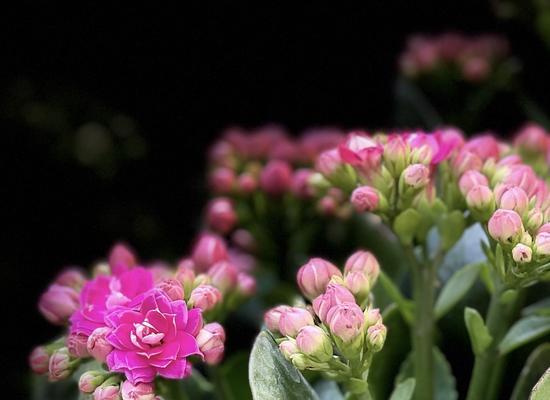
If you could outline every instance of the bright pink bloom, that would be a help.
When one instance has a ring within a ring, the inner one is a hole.
[[[171,379],[180,379],[191,374],[191,364],[186,360],[188,356],[201,354],[196,341],[195,335],[202,325],[201,311],[197,309],[188,310],[184,300],[172,301],[162,290],[153,289],[136,298],[126,306],[115,309],[106,316],[107,325],[113,329],[107,338],[114,348],[112,352],[107,356],[107,364],[111,371],[124,373],[131,383],[152,382],[157,374],[163,377]]]
[[[67,336],[66,344],[70,354],[74,357],[80,358],[84,358],[89,356],[87,348],[87,343],[88,337],[80,334],[72,333]]]
[[[207,216],[206,216],[208,224],[212,229],[222,234],[226,234],[232,230],[236,224],[238,218],[231,199],[223,197],[219,197],[211,200],[207,207]]]
[[[369,186],[360,186],[353,191],[351,197],[351,202],[356,210],[358,212],[362,212],[373,211],[377,209],[380,200],[379,195],[377,190]]]
[[[292,308],[287,305],[279,305],[267,311],[264,315],[264,322],[268,330],[275,333],[279,331],[279,325],[280,319],[282,314],[290,310]]]
[[[366,132],[351,132],[348,136],[345,142],[339,145],[338,149],[340,157],[343,161],[356,167],[364,173],[368,174],[370,170],[377,170],[380,164],[383,151],[383,147],[367,136]]]
[[[263,169],[260,176],[260,186],[267,194],[275,196],[281,195],[287,191],[290,187],[292,179],[292,170],[290,166],[287,162],[280,160],[273,160],[268,162]]]
[[[314,325],[313,317],[309,311],[304,308],[296,307],[291,307],[291,308],[283,312],[280,317],[279,322],[279,330],[282,335],[287,336],[295,337],[300,329],[305,326],[310,325]]]
[[[355,303],[355,299],[353,295],[348,289],[341,285],[334,283],[329,283],[325,292],[325,293],[319,296],[313,300],[313,308],[315,312],[322,322],[327,322],[327,315],[330,309],[334,306],[341,303],[348,302]]]
[[[212,265],[219,261],[227,259],[227,249],[224,240],[220,237],[214,234],[204,233],[200,237],[194,247],[192,253],[192,259],[198,272],[204,272]]]
[[[297,277],[297,283],[305,297],[311,300],[315,298],[324,292],[332,276],[342,277],[341,271],[331,263],[321,258],[312,258],[298,270]]]
[[[76,290],[70,287],[53,284],[41,296],[38,307],[43,316],[50,322],[57,325],[63,325],[79,307],[79,296]]]
[[[326,322],[329,327],[332,334],[339,338],[346,343],[351,341],[363,333],[363,329],[365,322],[364,314],[360,307],[354,302],[344,302],[333,306],[328,312],[326,318]]]
[[[43,374],[48,372],[49,360],[50,356],[44,346],[39,346],[34,348],[29,357],[29,364],[33,372],[37,374]]]
[[[88,338],[87,343],[87,350],[90,355],[100,362],[105,362],[107,356],[113,349],[112,345],[108,342],[107,337],[111,332],[111,328],[106,327],[100,327],[95,329]]]
[[[210,365],[216,365],[221,361],[224,352],[225,332],[223,327],[217,322],[206,324],[197,336],[197,343],[204,357],[205,362]]]
[[[498,241],[506,243],[514,242],[516,240],[523,234],[523,227],[521,218],[515,211],[509,210],[499,209],[495,211],[488,223],[488,229],[492,238]]]
[[[127,380],[122,383],[120,392],[123,400],[155,400],[155,395],[154,390],[152,385],[148,383],[139,383],[135,385],[131,382]]]
[[[189,304],[196,308],[200,309],[205,312],[214,308],[222,299],[222,294],[219,289],[213,286],[205,284],[201,284],[191,291],[189,300]]]
[[[223,293],[225,293],[234,288],[237,284],[237,278],[239,271],[233,264],[228,261],[223,260],[216,263],[208,270],[208,275],[210,276],[212,284],[216,287]]]
[[[133,267],[137,265],[135,254],[126,246],[118,242],[111,250],[109,256],[108,261],[111,271],[113,275],[118,275]]]

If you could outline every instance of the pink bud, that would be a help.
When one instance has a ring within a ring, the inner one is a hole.
[[[335,283],[329,283],[325,292],[325,293],[319,296],[313,300],[313,308],[320,320],[326,323],[327,321],[327,315],[330,309],[336,305],[341,303],[348,302],[354,303],[355,299],[352,293],[345,287]]]
[[[233,232],[231,238],[232,242],[237,246],[244,250],[248,252],[254,252],[256,248],[256,242],[249,230],[243,229],[238,229]]]
[[[369,186],[362,186],[355,189],[352,193],[351,198],[351,202],[356,210],[356,211],[361,212],[373,211],[377,209],[379,202],[379,196],[377,190]]]
[[[463,146],[463,151],[467,151],[472,153],[476,155],[483,161],[490,159],[498,160],[500,155],[500,147],[498,142],[492,134],[485,134],[471,139]],[[475,167],[470,169],[476,169]]]
[[[366,297],[370,292],[372,286],[370,281],[368,277],[365,273],[357,271],[353,271],[345,275],[344,281],[346,286],[358,299],[359,302]]]
[[[283,336],[295,337],[300,329],[305,326],[314,324],[313,318],[310,312],[303,308],[295,307],[291,307],[291,308],[282,313],[280,317],[279,324],[279,330]]]
[[[306,199],[313,197],[313,187],[310,185],[309,180],[313,172],[309,169],[303,168],[295,171],[292,178],[291,191],[292,189],[293,194],[299,198]]]
[[[279,160],[273,160],[268,162],[268,163],[263,169],[260,176],[260,186],[267,194],[275,196],[281,195],[287,191],[290,187],[292,178],[292,170],[290,166],[287,162]]]
[[[500,198],[498,205],[501,208],[515,211],[520,215],[527,211],[529,204],[529,200],[524,190],[519,187],[511,187],[503,192]]]
[[[329,196],[324,196],[319,200],[318,207],[319,212],[323,215],[330,216],[334,216],[338,208],[338,204],[337,202],[333,197]]]
[[[535,245],[536,253],[537,255],[546,256],[550,256],[550,233],[544,232],[540,232],[542,233],[538,233],[535,239]]]
[[[175,301],[184,299],[184,290],[181,284],[178,280],[174,279],[165,279],[157,284],[156,287],[165,292],[171,300]]]
[[[297,274],[297,283],[305,297],[311,300],[324,292],[332,276],[337,276],[342,277],[342,274],[338,268],[331,263],[320,258],[312,258],[300,268]]]
[[[135,255],[128,247],[121,243],[117,243],[111,250],[109,256],[108,261],[112,274],[118,275],[127,270],[133,267],[137,264]]]
[[[231,192],[236,179],[234,171],[232,169],[224,167],[220,167],[212,171],[209,176],[209,185],[212,191],[217,194],[225,194]]]
[[[111,329],[107,327],[99,327],[94,330],[88,338],[87,343],[87,350],[90,355],[100,362],[105,362],[107,355],[111,352],[113,348],[111,344],[107,341],[106,337],[111,333]]]
[[[550,233],[550,223],[545,223],[538,229],[538,233],[544,233],[542,232]]]
[[[484,186],[490,186],[487,177],[483,174],[475,170],[469,170],[464,173],[461,177],[459,181],[459,187],[462,194],[466,196],[469,191],[475,186],[479,185]]]
[[[190,294],[191,290],[192,290],[195,278],[194,267],[194,262],[190,259],[183,259],[178,263],[178,267],[175,274],[175,279],[183,286],[184,290],[184,294]]]
[[[214,308],[222,299],[222,293],[216,287],[209,285],[201,284],[194,289],[191,293],[188,304],[192,306],[200,309],[205,312]]]
[[[216,198],[210,201],[207,207],[207,221],[209,226],[214,230],[222,234],[225,234],[231,231],[237,223],[237,216],[232,202],[229,198],[222,197]]]
[[[342,161],[340,157],[338,149],[334,148],[323,152],[318,156],[315,165],[315,169],[328,178],[332,176],[342,165]]]
[[[544,216],[541,210],[537,208],[534,208],[529,211],[527,218],[526,227],[529,231],[534,232],[536,232],[541,226],[543,222],[544,218]]]
[[[531,123],[523,127],[518,133],[514,141],[514,145],[523,149],[529,152],[536,153],[542,153],[548,148],[549,144],[549,136],[545,129],[539,125]]]
[[[69,351],[65,346],[53,352],[49,360],[49,364],[48,368],[49,372],[49,380],[53,382],[61,380],[67,378],[72,372],[70,364],[71,361]]]
[[[198,334],[197,339],[197,343],[202,353],[207,364],[212,365],[218,364],[221,360],[224,352],[225,332],[222,326],[218,323],[213,322],[205,325]]]
[[[518,240],[519,240],[524,231],[521,218],[515,211],[510,210],[498,209],[495,212],[488,222],[488,229],[492,238],[500,242],[507,243],[513,243]]]
[[[408,186],[414,189],[419,189],[425,187],[429,183],[430,177],[430,173],[429,168],[422,164],[412,164],[405,168],[402,174],[404,183]]]
[[[257,188],[258,187],[258,183],[257,179],[253,174],[246,172],[245,172],[238,176],[238,187],[240,191],[247,194],[250,193],[254,192]]]
[[[73,357],[82,358],[88,357],[89,355],[87,348],[87,343],[88,337],[86,336],[74,333],[71,333],[67,338],[66,342],[69,352]]]
[[[94,400],[121,400],[120,390],[118,385],[114,386],[110,385],[108,386],[101,386],[97,387],[93,394],[94,396]]]
[[[238,280],[237,285],[238,292],[247,297],[253,296],[256,292],[256,281],[253,277],[248,274],[244,273],[239,273],[237,279]]]
[[[108,374],[101,371],[91,370],[93,371],[87,371],[82,374],[79,379],[79,390],[84,393],[93,393],[99,385],[101,385],[105,380]]]
[[[381,323],[377,323],[367,329],[367,333],[366,338],[369,346],[375,353],[381,350],[384,344],[386,338],[387,330],[386,326]]]
[[[367,251],[359,250],[352,254],[347,260],[344,268],[344,272],[347,273],[354,271],[361,272],[365,273],[371,280],[375,281],[380,273],[380,267],[378,262],[375,256],[371,253]]]
[[[39,374],[44,374],[48,372],[49,364],[49,359],[50,357],[44,346],[39,346],[34,348],[29,357],[29,363],[31,368],[34,373]]]
[[[515,262],[520,263],[527,263],[531,261],[532,257],[532,252],[531,248],[521,243],[518,243],[512,250],[512,256]]]
[[[365,323],[366,327],[370,327],[376,324],[381,323],[382,323],[382,317],[380,312],[378,308],[370,308],[366,310],[365,310],[364,314],[365,318]]]
[[[465,172],[471,170],[481,170],[483,166],[483,161],[478,155],[473,153],[473,152],[462,149],[454,159],[452,162],[453,169],[458,177]]]
[[[494,198],[493,193],[489,187],[482,185],[476,185],[469,191],[466,197],[466,202],[469,208],[476,210],[481,210],[490,209],[491,212],[494,208]]]
[[[284,357],[288,360],[290,360],[292,355],[293,355],[300,352],[298,348],[295,340],[284,340],[279,344],[279,348]]]
[[[462,66],[462,73],[466,81],[473,82],[478,82],[482,81],[487,78],[490,72],[490,66],[487,60],[481,57],[471,57],[464,62]]]
[[[535,173],[531,167],[526,165],[516,165],[518,166],[513,166],[510,172],[504,180],[504,183],[514,186],[517,186],[523,189],[529,197],[535,194],[538,188],[538,179]]]
[[[237,277],[239,272],[237,268],[231,263],[227,261],[217,261],[208,271],[208,275],[210,276],[212,284],[219,289],[222,293],[226,293],[236,287],[237,283]]]
[[[193,250],[192,254],[192,258],[198,272],[206,271],[212,265],[219,261],[227,259],[227,251],[226,246],[222,238],[214,234],[204,233],[200,237]]]
[[[384,160],[392,165],[396,174],[400,174],[404,167],[405,167],[408,156],[409,150],[407,144],[402,135],[395,134],[389,136],[386,144],[384,147]]]
[[[74,288],[53,284],[42,295],[39,302],[39,309],[43,316],[50,322],[57,325],[63,325],[68,319],[79,307],[79,295]]]
[[[264,322],[268,330],[275,333],[279,332],[279,323],[281,315],[291,309],[291,307],[286,305],[279,305],[267,311],[264,315]]]
[[[333,350],[331,341],[325,331],[317,326],[312,325],[303,327],[300,329],[296,338],[296,344],[300,352],[316,359],[320,362],[325,362],[331,359],[333,354]]]
[[[344,303],[336,304],[328,311],[326,323],[329,327],[332,334],[340,339],[345,343],[350,342],[361,335],[364,327],[365,319],[361,308],[354,302],[346,302]]]
[[[84,275],[79,269],[75,268],[69,268],[64,271],[58,275],[54,282],[56,284],[63,286],[67,286],[72,288],[78,291],[83,287],[86,282],[86,279]]]
[[[127,380],[122,383],[120,392],[121,392],[123,400],[155,400],[155,395],[153,387],[150,383],[141,383],[133,384]]]

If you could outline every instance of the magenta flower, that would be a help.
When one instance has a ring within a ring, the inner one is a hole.
[[[340,144],[338,148],[339,154],[343,161],[361,169],[364,173],[371,169],[376,170],[380,164],[383,151],[383,147],[370,137],[364,132],[351,132],[344,143]]]
[[[107,356],[107,365],[111,371],[124,373],[132,384],[152,382],[157,374],[170,379],[180,379],[191,374],[191,364],[187,361],[187,357],[193,355],[202,355],[197,344],[196,336],[202,327],[202,318],[200,309],[188,310],[184,300],[172,301],[164,292],[158,289],[152,289],[132,301],[124,307],[120,307],[110,312],[105,318],[108,326],[114,329],[107,338],[114,348],[112,352]]]

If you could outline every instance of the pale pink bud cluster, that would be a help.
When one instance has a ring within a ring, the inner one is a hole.
[[[355,296],[359,302],[363,302],[369,294],[377,279],[380,272],[380,267],[378,261],[372,253],[360,250],[351,255],[346,262],[344,270],[344,281],[346,286]]]

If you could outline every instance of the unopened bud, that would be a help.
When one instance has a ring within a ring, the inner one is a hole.
[[[291,356],[300,352],[294,339],[283,340],[279,345],[279,348],[281,352],[286,359],[290,361],[291,360]]]
[[[84,393],[93,393],[99,385],[101,385],[107,378],[108,374],[103,371],[93,370],[91,371],[87,371],[82,374],[79,379],[79,390]]]
[[[194,268],[194,262],[190,259],[182,259],[178,264],[177,270],[175,274],[175,278],[182,286],[184,291],[184,295],[188,297],[190,294],[194,286],[195,277]]]
[[[296,343],[299,351],[306,355],[315,359],[320,362],[325,362],[331,359],[333,353],[332,344],[330,338],[322,329],[316,326],[306,326],[301,328],[296,338]]]
[[[156,287],[165,292],[171,300],[175,301],[184,299],[184,290],[181,284],[178,280],[174,279],[165,279],[158,283]]]
[[[365,326],[368,328],[372,326],[377,324],[382,323],[382,317],[380,312],[378,308],[369,308],[364,311],[365,321]]]
[[[532,208],[529,212],[527,216],[526,229],[532,232],[537,232],[541,226],[543,222],[544,218],[544,216],[541,210],[537,208]]]
[[[429,169],[426,165],[420,164],[412,164],[405,168],[401,175],[401,178],[405,186],[416,190],[425,187],[429,183],[430,177],[430,173]]]
[[[209,185],[212,191],[217,194],[225,194],[231,192],[234,186],[236,178],[233,170],[225,167],[220,167],[222,168],[217,168],[210,173],[209,178]]]
[[[461,177],[459,181],[459,188],[462,194],[466,196],[470,190],[474,187],[478,185],[485,186],[489,186],[488,180],[486,176],[480,172],[476,170],[469,170],[464,173]]]
[[[74,367],[74,363],[71,358],[70,354],[67,347],[62,347],[53,352],[49,360],[49,364],[48,368],[49,372],[49,380],[53,382],[61,380],[67,378],[73,371]]]
[[[311,300],[318,296],[324,292],[329,282],[334,275],[342,277],[342,274],[338,268],[331,263],[321,258],[312,258],[300,268],[297,274],[297,283],[305,297]]]
[[[524,190],[519,187],[511,187],[503,192],[499,199],[498,206],[503,209],[513,210],[522,215],[526,212],[529,206],[529,200]]]
[[[87,343],[88,337],[86,336],[74,333],[71,333],[67,338],[66,344],[70,354],[74,357],[80,358],[84,358],[89,356],[87,349]]]
[[[334,283],[329,283],[325,292],[313,300],[313,309],[322,322],[327,323],[327,315],[330,309],[334,307],[335,305],[347,302],[354,303],[355,301],[354,295],[345,287],[343,285]]]
[[[357,212],[363,212],[374,211],[378,208],[380,200],[379,192],[375,189],[369,186],[362,186],[355,189],[352,193],[351,198],[351,202]]]
[[[110,252],[109,256],[108,261],[112,274],[117,275],[127,270],[136,266],[137,262],[136,257],[133,251],[127,246],[121,243],[116,243],[113,247]]]
[[[362,272],[366,274],[371,282],[371,286],[373,286],[377,279],[380,272],[380,267],[378,262],[375,256],[371,252],[360,250],[352,254],[347,260],[345,264],[344,272],[348,273],[353,271]]]
[[[227,259],[227,249],[225,243],[222,238],[216,235],[206,233],[201,236],[195,246],[192,253],[192,259],[198,272],[206,271],[212,265],[219,261]]]
[[[96,328],[88,338],[87,343],[87,347],[88,353],[98,361],[101,362],[105,362],[107,356],[113,349],[112,345],[108,342],[107,337],[111,332],[111,329],[107,327],[100,327]]]
[[[372,351],[377,352],[381,350],[384,344],[386,338],[387,330],[386,326],[381,323],[372,326],[368,328],[366,338],[369,347]]]
[[[50,354],[48,352],[45,346],[39,346],[34,348],[29,357],[29,364],[33,372],[37,374],[45,374],[48,370]]]
[[[209,285],[199,285],[192,291],[189,299],[188,303],[191,307],[195,307],[200,309],[204,312],[208,311],[212,309],[221,302],[222,298],[222,293],[216,287]]]
[[[197,337],[197,343],[206,363],[210,365],[215,365],[219,363],[223,356],[224,352],[225,332],[223,328],[219,323],[214,322],[205,325],[200,331]]]
[[[346,274],[344,279],[345,285],[355,296],[358,302],[361,303],[367,298],[370,292],[371,288],[371,283],[368,277],[365,273],[358,271],[353,271]]]
[[[332,334],[340,339],[345,343],[348,343],[361,336],[362,336],[365,321],[363,312],[357,304],[353,302],[339,303],[330,309],[327,315],[327,323]]]
[[[227,261],[223,260],[218,262],[211,267],[208,271],[208,275],[210,276],[212,284],[219,289],[222,293],[226,293],[236,287],[237,283],[237,277],[239,272],[237,268],[231,263]]]
[[[209,227],[215,231],[224,234],[229,233],[235,226],[238,218],[231,199],[223,197],[219,197],[210,201],[207,207],[206,219]]]
[[[278,196],[284,194],[290,187],[292,180],[292,170],[290,166],[287,162],[280,160],[271,160],[262,170],[260,177],[260,186],[268,195]]]
[[[152,384],[143,382],[134,384],[127,380],[122,383],[121,387],[120,392],[122,396],[122,400],[155,400],[156,398]]]
[[[237,279],[237,289],[239,293],[247,297],[253,296],[256,292],[256,282],[255,278],[248,274],[244,273],[239,273]]]
[[[515,262],[521,264],[530,262],[532,258],[532,252],[531,248],[521,243],[518,243],[512,250],[512,256]]]
[[[304,308],[296,307],[291,307],[290,309],[282,313],[280,317],[279,324],[279,330],[282,335],[286,336],[295,337],[300,329],[305,326],[314,324],[313,318],[310,312]]]
[[[86,279],[83,273],[77,268],[69,268],[64,271],[58,275],[54,283],[63,286],[67,286],[72,288],[78,291],[83,287],[86,282]]]
[[[264,315],[264,322],[268,330],[274,333],[279,333],[279,323],[281,315],[291,309],[291,307],[287,305],[279,305],[267,311]]]
[[[537,256],[541,256],[545,258],[549,256],[550,256],[550,233],[544,232],[540,232],[542,233],[538,233],[535,239],[535,252]]]
[[[497,209],[488,222],[488,230],[492,238],[502,243],[509,244],[514,244],[520,239],[524,231],[521,217],[514,211],[511,210]]]
[[[39,302],[39,309],[43,316],[50,322],[54,324],[61,325],[65,323],[68,319],[79,307],[79,295],[77,291],[71,287],[52,284],[42,295]]]

